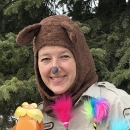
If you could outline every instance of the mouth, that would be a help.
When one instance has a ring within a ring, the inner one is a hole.
[[[58,83],[64,80],[64,79],[66,75],[62,76],[54,77],[50,77],[52,81],[52,82],[57,83]]]

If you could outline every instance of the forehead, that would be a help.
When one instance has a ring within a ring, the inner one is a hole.
[[[42,54],[55,53],[63,53],[67,52],[71,53],[72,52],[68,49],[62,46],[46,46],[42,47],[39,51],[38,54]]]

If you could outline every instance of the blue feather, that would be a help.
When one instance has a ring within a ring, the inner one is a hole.
[[[129,130],[128,124],[127,123],[125,119],[118,119],[120,120],[113,119],[112,121],[110,130]]]
[[[95,115],[95,111],[96,113],[95,109],[96,103],[98,99],[91,98],[90,101],[91,105],[93,109],[92,110],[92,115]]]

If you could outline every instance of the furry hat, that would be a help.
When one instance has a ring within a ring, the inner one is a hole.
[[[51,16],[44,19],[39,23],[34,24],[26,27],[21,31],[19,33],[16,40],[18,44],[22,45],[26,45],[32,42],[33,41],[34,61],[34,67],[36,75],[38,86],[39,91],[42,99],[43,99],[44,112],[45,112],[52,117],[53,113],[48,106],[55,100],[56,96],[55,97],[53,93],[44,83],[40,75],[38,67],[38,50],[44,46],[61,46],[65,47],[71,51],[75,59],[76,63],[76,77],[74,82],[67,91],[66,93],[68,93],[72,95],[73,104],[77,101],[82,94],[82,93],[86,91],[88,87],[90,87],[93,83],[97,82],[98,78],[94,70],[94,62],[89,48],[87,44],[84,36],[78,25],[74,22],[68,17],[64,15],[53,15],[55,16]]]

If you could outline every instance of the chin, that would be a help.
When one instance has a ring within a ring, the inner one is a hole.
[[[55,95],[60,95],[65,93],[65,91],[53,91]]]

